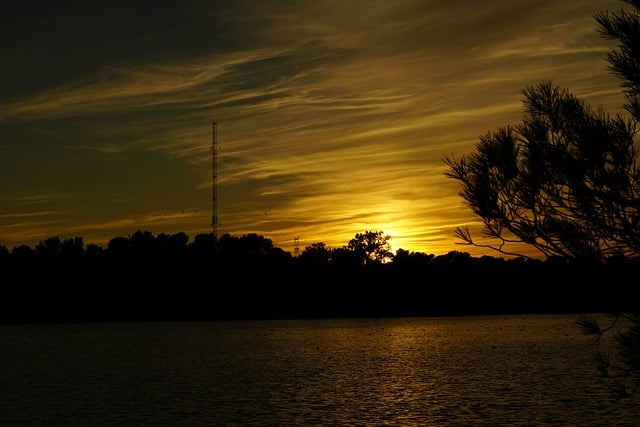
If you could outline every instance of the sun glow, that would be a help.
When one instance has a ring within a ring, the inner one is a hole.
[[[224,7],[188,2],[169,7],[162,1],[153,6],[156,14],[176,17],[170,21],[150,19],[135,25],[111,26],[113,17],[129,18],[131,12],[119,2],[109,3],[110,14],[95,13],[95,6],[56,5],[45,17],[30,16],[26,21],[4,9],[8,21],[23,24],[11,61],[4,63],[0,104],[0,184],[0,246],[33,245],[51,236],[82,236],[85,243],[104,245],[112,238],[145,229],[155,234],[185,232],[191,237],[211,231],[211,121],[217,121],[219,149],[217,177],[219,232],[239,236],[250,233],[262,235],[288,251],[321,241],[331,248],[342,248],[357,232],[380,231],[390,238],[391,249],[442,255],[458,249],[480,254],[492,251],[456,244],[455,227],[478,224],[473,212],[463,206],[456,183],[445,177],[444,155],[470,153],[482,133],[522,120],[521,90],[541,78],[554,81],[613,113],[625,103],[616,78],[608,71],[603,56],[612,46],[596,34],[592,16],[598,9],[619,8],[619,0],[603,0],[601,5],[547,1],[543,7],[531,2],[460,2],[424,7],[424,1],[382,2],[254,2],[225,2]],[[65,47],[64,58],[51,69],[52,47]],[[367,14],[361,11],[360,3],[367,3]]]

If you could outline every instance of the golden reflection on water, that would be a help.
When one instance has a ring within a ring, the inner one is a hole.
[[[580,334],[572,315],[550,316],[506,316],[458,318],[349,319],[185,323],[53,325],[4,326],[0,338],[0,425],[45,425],[44,420],[64,419],[65,423],[80,425],[152,425],[387,425],[420,426],[640,425],[638,410],[629,403],[613,406],[592,365],[591,340]]]

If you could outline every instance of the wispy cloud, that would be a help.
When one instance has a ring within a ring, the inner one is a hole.
[[[64,183],[73,198],[37,197],[36,176],[42,181],[65,173],[53,161],[28,171],[33,180],[6,175],[13,192],[28,195],[22,202],[40,203],[44,211],[56,212],[63,206],[89,216],[72,215],[57,229],[102,239],[110,233],[124,234],[142,228],[197,232],[209,232],[211,212],[211,121],[218,122],[218,177],[220,229],[235,234],[256,232],[291,246],[295,235],[304,241],[340,246],[366,227],[396,233],[394,245],[438,253],[454,247],[454,228],[462,224],[480,227],[476,219],[463,205],[455,184],[444,177],[443,155],[470,152],[481,134],[520,119],[523,87],[548,79],[614,109],[622,105],[616,79],[609,74],[603,57],[611,45],[598,37],[592,15],[602,9],[620,7],[617,0],[560,2],[529,0],[515,2],[455,0],[443,3],[429,0],[371,0],[304,2],[289,0],[275,3],[241,0],[213,5],[207,2],[153,6],[153,14],[142,22],[122,14],[122,4],[100,5],[102,15],[122,24],[113,33],[88,5],[52,12],[61,23],[74,13],[88,23],[57,33],[57,51],[41,52],[37,39],[23,41],[23,51],[11,50],[14,61],[0,72],[16,85],[0,97],[0,130],[7,129],[8,141],[0,141],[4,151],[21,151],[24,158],[38,155],[42,147],[77,166],[90,157],[93,167],[79,182]],[[38,85],[28,78],[35,71],[22,68],[30,59],[50,63],[50,75],[39,73]],[[53,25],[36,13],[24,28]],[[17,206],[2,215],[17,215],[28,210]],[[197,206],[191,215],[181,213],[185,206]],[[24,222],[46,234],[46,228]],[[98,40],[111,40],[113,45],[99,44]],[[11,234],[0,226],[0,236]],[[85,33],[87,44],[77,37]],[[26,232],[13,236],[35,236]]]
[[[0,220],[4,220],[8,219],[13,220],[22,220],[30,218],[39,217],[49,217],[55,215],[61,215],[65,212],[51,211],[38,211],[36,212],[22,212],[4,213],[0,213]],[[13,224],[14,227],[21,226],[18,224]]]

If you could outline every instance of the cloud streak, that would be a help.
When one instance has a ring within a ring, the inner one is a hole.
[[[0,177],[12,194],[65,193],[75,197],[42,203],[45,211],[66,210],[83,213],[55,219],[56,228],[24,222],[19,212],[28,212],[26,200],[1,213],[0,244],[11,244],[27,237],[33,242],[64,231],[89,236],[103,245],[109,237],[149,228],[154,232],[209,233],[211,213],[211,122],[218,123],[218,182],[220,231],[235,234],[258,232],[291,251],[294,236],[306,243],[324,242],[331,246],[343,246],[354,234],[371,228],[391,233],[393,246],[437,254],[455,249],[455,226],[480,224],[463,205],[455,184],[444,177],[443,155],[470,152],[481,134],[520,119],[522,88],[550,79],[595,103],[620,112],[623,101],[615,78],[607,72],[604,57],[611,45],[598,37],[592,15],[599,10],[620,8],[620,1],[519,2],[452,0],[446,6],[430,0],[285,2],[269,3],[246,0],[215,5],[199,0],[169,7],[154,3],[154,14],[143,22],[125,13],[122,1],[95,11],[87,5],[53,13],[45,23],[43,17],[20,15],[34,32],[29,38],[13,24],[4,29],[21,42],[3,53],[15,59],[0,75],[14,80],[0,99],[1,149],[21,162],[44,151],[53,154],[66,169],[44,159],[20,177],[9,167]],[[49,66],[51,72],[35,82],[27,58],[36,66]],[[41,184],[65,173],[74,176],[55,188]],[[47,36],[58,57],[38,50]],[[195,215],[157,216],[157,212],[180,212],[192,208]],[[99,17],[99,13],[122,24],[111,29]],[[57,21],[59,32],[36,32],[35,27],[49,29]],[[0,169],[12,159],[2,157]],[[100,38],[91,28],[103,29]]]

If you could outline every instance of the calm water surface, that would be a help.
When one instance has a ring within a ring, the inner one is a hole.
[[[630,401],[614,402],[595,371],[592,354],[595,347],[591,338],[581,334],[574,315],[486,316],[482,317],[291,320],[164,323],[101,323],[66,325],[0,325],[0,426],[152,426],[281,425],[508,426],[558,425],[591,426],[640,425],[640,409]]]

